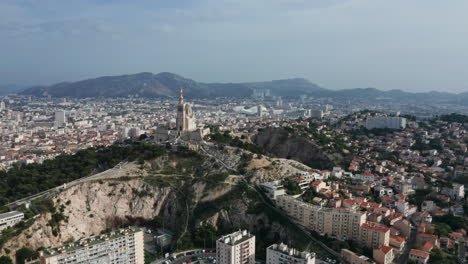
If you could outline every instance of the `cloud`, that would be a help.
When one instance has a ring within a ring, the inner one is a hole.
[[[343,88],[375,86],[381,88],[423,89],[445,85],[452,87],[466,87],[464,76],[468,75],[468,57],[464,47],[468,46],[468,19],[465,14],[468,9],[468,1],[458,0],[447,2],[436,0],[253,0],[186,0],[170,1],[84,0],[76,1],[54,0],[1,0],[0,5],[0,57],[9,58],[0,62],[0,78],[15,80],[13,73],[28,70],[31,77],[42,82],[60,81],[90,75],[124,73],[140,71],[172,71],[205,81],[238,81],[272,79],[296,76],[305,77],[329,87]],[[36,74],[34,66],[26,63],[31,58],[50,67]],[[58,57],[57,61],[50,63],[50,57]]]

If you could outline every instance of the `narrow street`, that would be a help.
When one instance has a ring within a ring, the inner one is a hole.
[[[403,252],[402,253],[395,261],[395,263],[400,264],[408,263],[407,262],[409,257],[409,253],[411,249],[415,247],[416,243],[417,227],[417,226],[413,224],[412,227],[410,235],[410,237],[407,241],[406,245]]]

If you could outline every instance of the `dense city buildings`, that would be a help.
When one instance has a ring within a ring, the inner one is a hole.
[[[242,230],[223,236],[216,241],[216,249],[217,263],[222,264],[255,264],[255,236],[251,234],[246,230]]]
[[[181,145],[209,158],[210,169],[217,173],[220,168],[236,172],[235,177],[229,176],[223,180],[234,186],[242,176],[260,174],[250,186],[253,191],[255,184],[276,206],[275,210],[293,225],[298,225],[350,263],[396,263],[408,259],[425,264],[439,250],[458,257],[463,251],[456,251],[468,238],[465,225],[459,221],[466,217],[465,178],[468,174],[467,143],[468,135],[465,124],[440,120],[416,120],[411,117],[386,116],[366,110],[361,112],[351,107],[305,96],[296,101],[272,96],[264,91],[258,91],[258,97],[240,100],[220,98],[215,100],[193,99],[187,103],[182,88],[178,98],[156,99],[133,98],[105,99],[76,99],[64,100],[39,98],[32,100],[13,96],[5,99],[5,106],[0,112],[0,167],[7,172],[16,165],[40,163],[62,154],[72,154],[82,149],[113,145],[125,146],[133,142],[161,147],[168,151],[177,151]],[[216,240],[218,263],[253,263],[255,259],[255,236],[247,231],[239,231]],[[308,264],[325,258],[319,254],[288,248],[296,241],[287,241],[289,245],[275,244],[268,248],[266,261],[270,263],[294,262]],[[28,221],[35,212],[18,206],[35,206],[30,200],[9,203],[3,212],[14,210],[27,212],[26,220],[19,214],[7,219],[12,227],[23,220]],[[65,259],[59,252],[74,254],[65,246],[51,254],[44,252],[42,258]],[[168,239],[155,235],[159,247],[170,248],[178,238]],[[267,141],[274,141],[275,150],[255,138],[267,130]],[[260,210],[259,201],[251,200],[248,207],[249,212]],[[68,189],[72,184],[55,187],[52,193],[45,193],[44,197]],[[132,190],[141,200],[147,190]],[[165,164],[157,164],[149,174],[158,175],[157,169]],[[313,149],[305,157],[300,155],[307,148]],[[144,169],[148,164],[139,159],[139,166]],[[175,170],[169,169],[160,174],[167,176]],[[175,167],[176,172],[184,171],[181,164]],[[111,191],[106,196],[113,197],[116,193]],[[123,195],[126,191],[119,188],[118,192]],[[200,175],[189,175],[194,180]]]
[[[75,242],[56,248],[47,249],[40,252],[40,264],[56,264],[79,263],[89,264],[96,263],[113,263],[144,264],[144,250],[143,231],[135,228],[128,228],[87,238],[81,239]]]

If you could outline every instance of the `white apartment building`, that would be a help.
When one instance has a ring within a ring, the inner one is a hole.
[[[20,222],[24,219],[24,214],[21,212],[15,211],[11,211],[13,212],[9,212],[1,214],[0,215],[0,232],[7,228],[15,225]]]
[[[406,128],[406,118],[398,117],[394,117],[378,116],[372,117],[368,116],[366,120],[366,128],[369,129],[381,128],[396,129],[402,129]]]
[[[58,248],[48,249],[40,252],[40,264],[54,264],[77,263],[90,264],[99,263],[144,264],[144,248],[143,231],[137,228],[127,228],[105,234],[94,236],[71,243]]]
[[[288,214],[288,215],[297,220],[298,223],[311,230],[315,230],[322,235],[326,234],[333,237],[344,240],[349,239],[353,239],[357,240],[359,237],[360,226],[366,222],[366,214],[349,208],[324,208],[303,202],[288,195],[277,196],[277,205]]]
[[[216,248],[217,260],[218,264],[255,264],[255,236],[250,234],[246,229],[242,231],[238,231],[231,234],[226,235],[218,239],[216,243]]]
[[[266,264],[291,264],[289,263],[298,264],[315,264],[315,253],[306,251],[301,252],[293,248],[288,248],[288,246],[282,243],[280,244],[273,244],[267,248],[267,253]]]
[[[65,111],[56,111],[55,114],[55,122],[58,127],[61,127],[65,125],[66,123],[66,115]]]
[[[462,200],[465,196],[465,189],[463,184],[453,184],[452,193],[452,198],[458,200]]]
[[[259,185],[270,199],[275,200],[278,196],[286,194],[286,193],[281,180],[277,180],[275,181],[263,183]]]

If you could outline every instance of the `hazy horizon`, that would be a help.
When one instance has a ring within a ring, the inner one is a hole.
[[[103,76],[129,74],[141,72],[170,72],[201,82],[238,82],[265,81],[302,77],[327,89],[343,89],[372,87],[383,90],[399,89],[410,92],[433,91],[460,93],[468,91],[468,18],[465,14],[468,9],[468,1],[457,0],[446,2],[433,0],[395,1],[373,0],[260,0],[256,1],[234,0],[169,1],[165,3],[147,0],[136,3],[123,0],[85,0],[72,2],[57,0],[2,0],[0,7],[0,85],[9,83],[23,86],[46,85],[66,81],[75,81]]]

